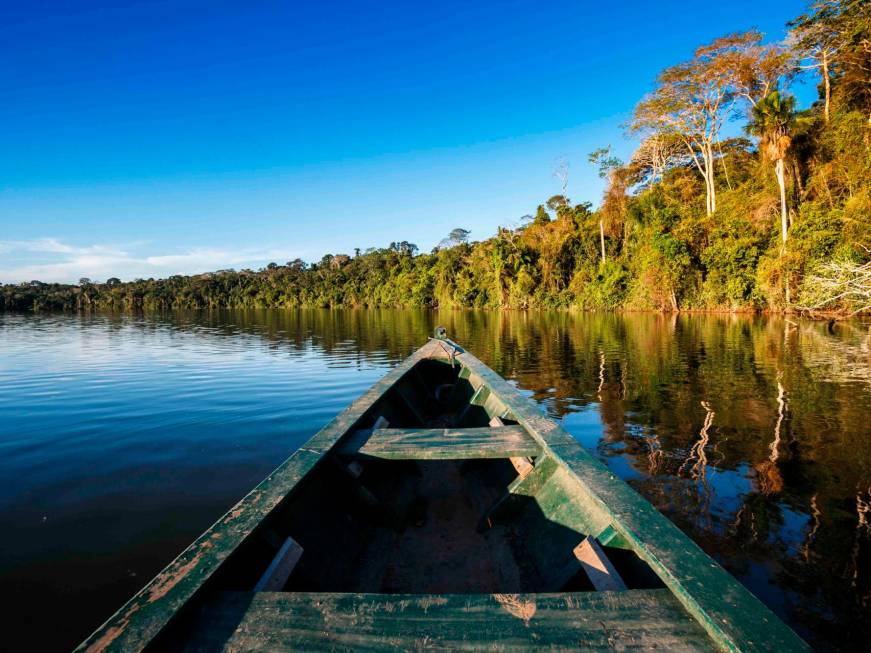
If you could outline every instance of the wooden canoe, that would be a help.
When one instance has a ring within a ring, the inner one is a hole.
[[[343,411],[231,509],[81,645],[79,651],[403,651],[420,649],[520,651],[534,649],[806,651],[807,645],[734,578],[510,384],[438,331],[434,337]]]

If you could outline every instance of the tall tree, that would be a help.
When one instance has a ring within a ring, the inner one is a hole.
[[[604,264],[606,259],[605,242],[605,227],[604,222],[608,201],[616,192],[621,196],[625,190],[625,186],[621,183],[623,176],[619,174],[622,168],[622,161],[613,155],[610,146],[599,148],[588,155],[588,161],[597,166],[599,178],[607,179],[607,185],[602,210],[600,211],[599,228],[601,255],[601,260]]]
[[[545,206],[540,204],[537,208],[535,216],[533,218],[532,223],[535,225],[541,225],[550,223],[551,219],[550,216],[545,208]]]
[[[706,75],[708,64],[697,50],[696,57],[692,60],[667,69],[659,75],[657,87],[636,106],[631,125],[632,131],[673,136],[681,141],[705,181],[706,193],[706,212],[709,216],[716,209],[716,193],[714,185],[714,157],[713,144],[722,125],[723,114],[730,100],[727,80],[721,75]]]
[[[780,192],[781,208],[781,229],[782,243],[786,245],[788,234],[788,210],[785,186],[785,160],[791,144],[790,128],[794,120],[795,97],[785,96],[775,89],[751,108],[752,119],[748,126],[748,131],[759,138],[759,149],[764,159],[773,162]]]
[[[751,107],[768,97],[770,93],[788,85],[796,73],[794,54],[791,50],[778,43],[763,44],[763,33],[753,30],[743,34],[734,42],[733,49],[728,55],[729,65],[733,71],[733,85],[736,96],[744,99]]]
[[[452,241],[456,243],[463,243],[467,241],[469,236],[471,232],[463,228],[455,228],[449,233],[448,238]]]
[[[451,230],[451,231],[446,238],[442,239],[439,244],[439,248],[448,249],[467,242],[471,231],[458,227]]]
[[[696,50],[692,59],[667,69],[658,75],[656,88],[637,105],[629,127],[631,132],[649,135],[666,136],[679,140],[704,180],[706,189],[706,212],[709,216],[716,210],[715,149],[722,126],[734,109],[734,101],[741,88],[755,88],[761,82],[767,84],[774,71],[765,68],[763,76],[758,65],[748,66],[751,59],[747,51],[765,49],[760,44],[762,36],[757,30],[723,36]],[[766,57],[766,62],[774,68],[775,59],[774,55]]]
[[[570,199],[564,195],[552,195],[546,202],[547,209],[554,212],[559,217],[561,212],[563,212],[570,207]]]
[[[836,0],[819,0],[811,5],[811,11],[800,16],[788,24],[791,28],[789,42],[803,62],[799,65],[804,69],[815,69],[819,71],[823,87],[824,105],[824,118],[826,123],[830,121],[831,84],[835,61],[842,44],[842,34],[837,25],[841,3]]]
[[[652,185],[661,179],[666,170],[677,162],[683,161],[687,162],[683,146],[679,140],[667,134],[652,134],[642,140],[631,159],[630,166],[635,182],[647,185]]]
[[[845,102],[853,104],[865,112],[871,126],[871,9],[866,0],[840,0],[841,11],[835,24],[841,35],[841,48],[837,60],[838,78],[837,83]]]

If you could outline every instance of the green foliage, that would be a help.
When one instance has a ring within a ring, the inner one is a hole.
[[[767,95],[751,108],[751,119],[747,126],[747,131],[751,134],[760,138],[760,144],[763,151],[770,160],[775,160],[784,156],[791,142],[788,135],[795,120],[794,116],[796,100],[794,96],[786,96],[775,90]]]
[[[621,262],[608,259],[603,263],[599,263],[594,271],[590,269],[586,269],[579,271],[574,283],[576,287],[576,302],[581,306],[588,309],[613,309],[622,307],[630,278],[628,271]]]
[[[543,205],[538,205],[535,216],[533,218],[533,224],[538,225],[543,225],[549,223],[551,220],[550,216],[547,211]],[[557,206],[552,206],[553,197],[548,202],[549,207],[552,210],[556,210]]]
[[[612,155],[610,145],[605,147],[596,149],[588,155],[588,161],[597,167],[599,177],[604,179],[608,177],[612,171],[622,167],[622,161],[618,158]]]
[[[841,235],[843,230],[842,209],[827,210],[817,204],[809,204],[802,205],[798,218],[791,229],[789,249],[802,254],[802,258],[811,262],[818,260],[828,259],[841,241]]]
[[[756,281],[756,270],[761,252],[765,245],[765,234],[760,234],[748,220],[737,218],[716,226],[708,240],[710,244],[701,251],[700,259],[706,273],[703,285],[703,300],[706,305],[715,307],[732,309],[753,307],[757,304]]]
[[[328,254],[312,265],[299,260],[269,264],[258,272],[226,270],[192,276],[122,282],[114,276],[103,283],[84,278],[75,285],[30,282],[0,286],[0,310],[128,310],[193,308],[418,306],[504,308],[790,309],[802,295],[828,307],[853,310],[865,300],[840,302],[819,295],[866,269],[871,255],[871,86],[868,82],[869,17],[855,1],[826,0],[792,24],[795,52],[761,44],[761,34],[750,32],[723,37],[697,51],[695,61],[716,74],[728,101],[745,98],[750,120],[746,131],[758,137],[758,152],[744,137],[711,142],[708,185],[700,172],[698,145],[688,148],[677,123],[668,123],[665,133],[644,134],[644,142],[626,166],[607,147],[589,154],[589,160],[608,184],[601,207],[594,211],[587,201],[573,205],[563,193],[548,198],[521,229],[500,228],[492,238],[469,243],[470,231],[457,227],[429,254],[419,254],[416,244],[402,241],[350,255]],[[796,71],[788,66],[791,55],[819,64],[822,51],[829,52],[831,98],[796,114],[793,99],[781,90]],[[678,95],[645,99],[643,129],[661,126],[686,88],[670,87]],[[717,188],[716,209],[705,209],[710,183]],[[688,73],[679,65],[661,74],[660,81]],[[600,227],[605,239],[605,262],[601,257]],[[781,203],[780,182],[787,200]],[[696,82],[709,84],[704,74]]]

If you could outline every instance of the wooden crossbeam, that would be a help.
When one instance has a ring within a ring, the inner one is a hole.
[[[531,460],[527,457],[511,457],[509,459],[517,472],[519,477],[523,478],[531,472],[534,468]],[[500,416],[493,416],[488,423],[492,427],[500,427],[504,426],[504,422]]]
[[[303,548],[291,537],[287,537],[285,541],[268,567],[255,586],[254,591],[278,591],[282,590],[303,553]]]
[[[438,460],[484,458],[534,457],[541,454],[541,446],[520,426],[502,426],[496,427],[449,429],[373,429],[371,433],[357,432],[338,450],[340,454],[347,456],[389,459]]]
[[[596,591],[622,591],[627,589],[625,583],[594,537],[588,536],[576,546],[562,563],[556,565],[548,571],[548,584],[564,589],[572,579],[583,570]]]
[[[613,525],[608,525],[596,538],[596,539],[600,546],[627,549],[631,549],[622,535],[614,529]]]
[[[550,456],[542,456],[536,459],[536,464],[527,474],[519,475],[508,485],[506,493],[500,496],[491,507],[483,516],[478,526],[479,532],[483,532],[497,524],[509,522],[515,517],[518,511],[522,511],[528,504],[529,498],[535,496],[549,481],[557,469],[557,463]],[[577,564],[573,573],[577,572]]]
[[[621,591],[626,590],[626,585],[602,549],[593,537],[588,536],[572,551],[597,591]]]

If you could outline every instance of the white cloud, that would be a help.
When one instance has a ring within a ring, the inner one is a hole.
[[[59,253],[71,253],[75,250],[71,246],[66,245],[55,239],[48,238],[29,241],[19,241],[18,244],[27,251],[36,252]]]
[[[73,283],[84,277],[102,281],[113,276],[126,281],[138,278],[161,278],[177,274],[194,274],[228,268],[259,267],[271,261],[283,262],[301,255],[289,249],[239,249],[195,248],[181,253],[165,254],[132,253],[131,246],[109,246],[101,245],[75,246],[53,238],[44,238],[24,241],[0,241],[0,283],[15,283],[34,280]]]

